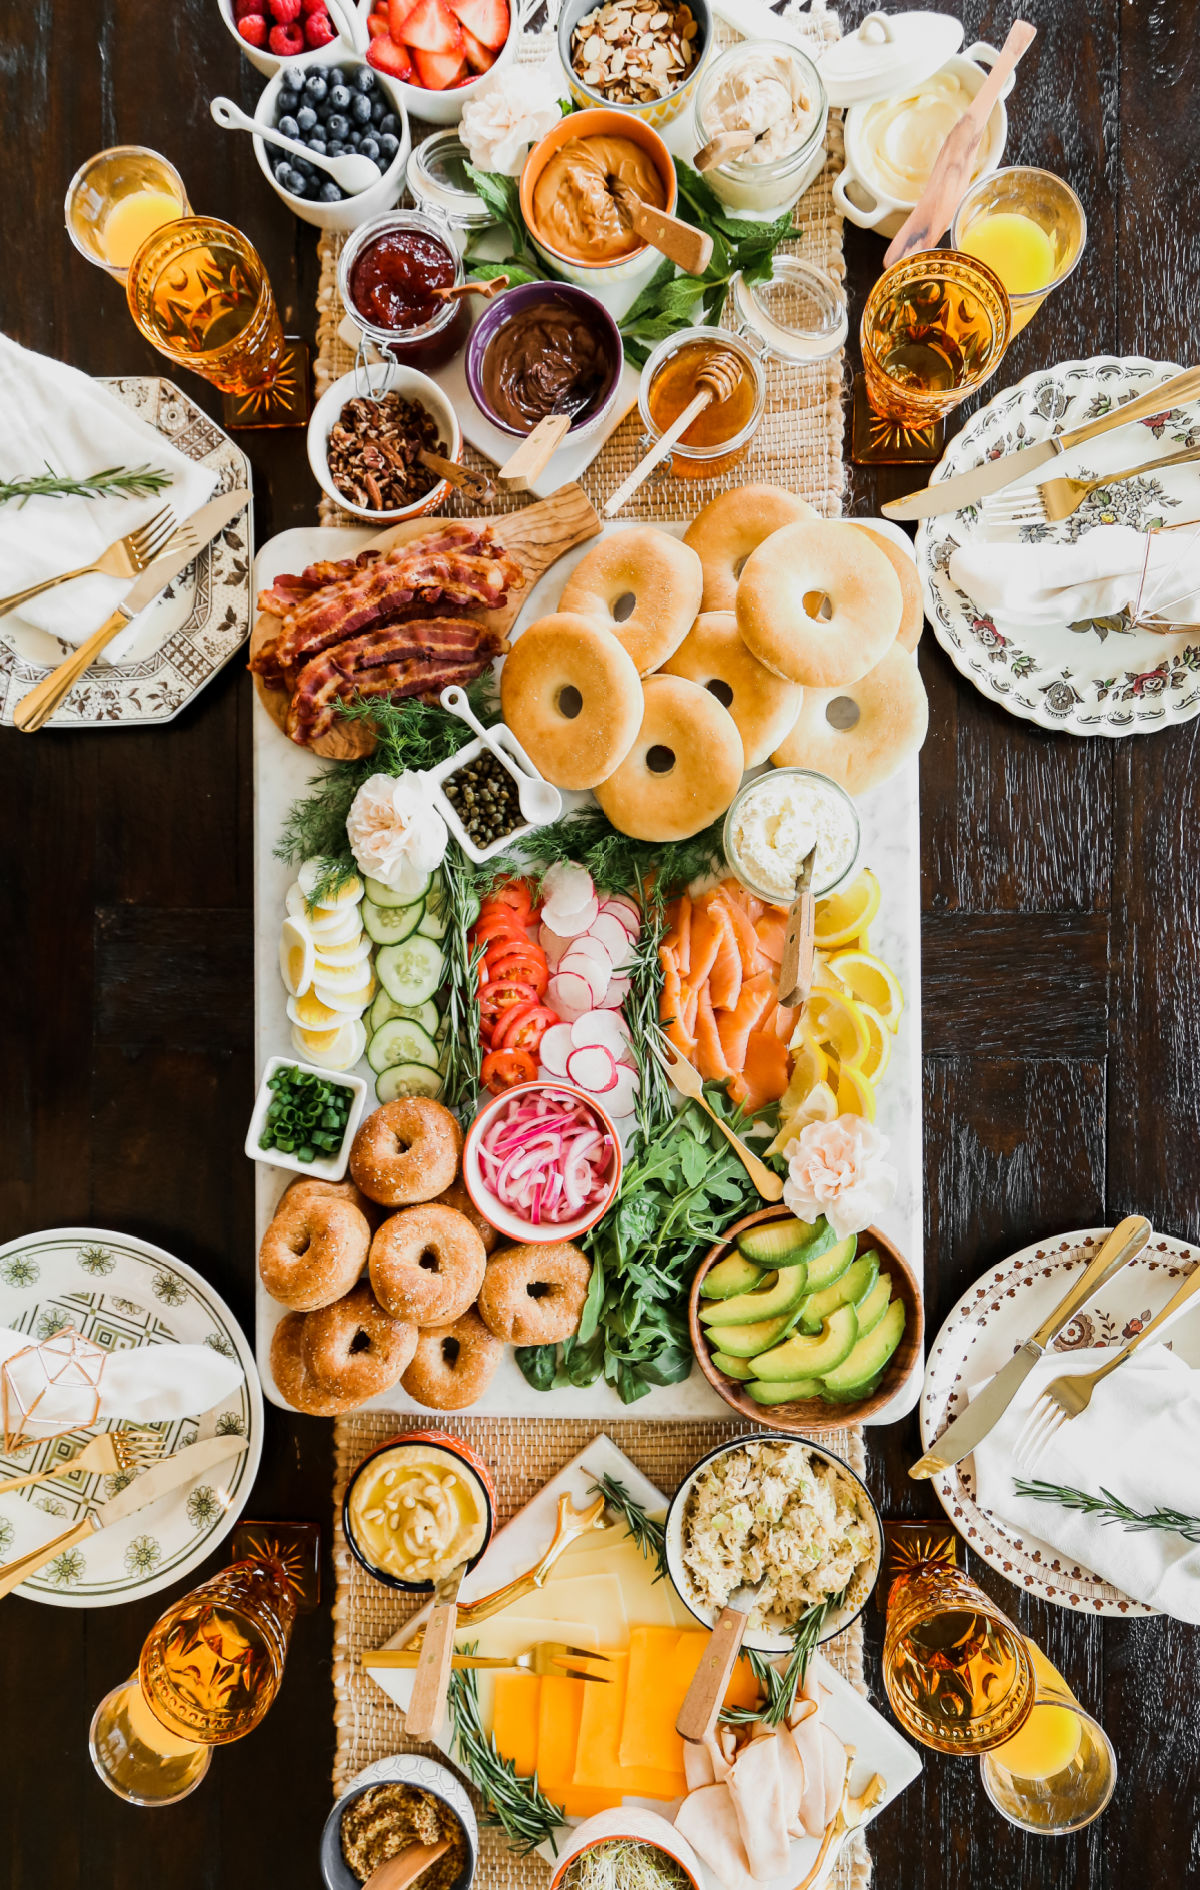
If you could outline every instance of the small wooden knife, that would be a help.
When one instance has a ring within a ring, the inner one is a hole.
[[[795,884],[794,898],[789,911],[779,977],[779,1002],[785,1009],[802,1005],[808,998],[812,981],[815,941],[815,899],[811,889],[816,847],[815,843],[802,862]]]

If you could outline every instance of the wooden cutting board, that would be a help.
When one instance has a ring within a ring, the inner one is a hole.
[[[579,484],[570,484],[520,511],[489,519],[444,521],[492,526],[496,540],[522,567],[522,582],[511,589],[505,606],[490,612],[467,611],[504,634],[511,628],[532,586],[562,554],[601,532],[601,520]],[[311,752],[330,759],[351,760],[371,754],[377,741],[368,723],[340,721],[311,744]],[[373,537],[364,548],[385,551],[429,534],[440,521],[435,517],[425,516],[398,523]],[[286,689],[270,686],[256,673],[252,676],[259,697],[272,719],[285,735],[290,696]],[[256,618],[249,644],[251,656],[278,633],[281,619],[274,613],[262,612]]]

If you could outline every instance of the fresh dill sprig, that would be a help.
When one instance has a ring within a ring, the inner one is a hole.
[[[367,772],[400,775],[407,771],[425,772],[451,757],[476,737],[468,724],[436,704],[413,698],[355,697],[339,703],[340,714],[348,721],[369,721],[378,742]],[[477,718],[486,726],[498,718],[499,708],[493,680],[487,672],[465,687],[468,701]]]
[[[485,1731],[480,1714],[476,1673],[474,1669],[455,1669],[451,1674],[447,1696],[453,1736],[454,1757],[484,1797],[486,1808],[483,1823],[502,1827],[515,1854],[527,1856],[545,1841],[557,1852],[555,1833],[566,1821],[565,1810],[541,1792],[536,1773],[531,1778],[519,1775],[512,1760],[501,1757],[493,1736]]]
[[[346,832],[346,820],[358,789],[373,770],[369,761],[356,761],[337,764],[309,778],[307,795],[293,802],[286,815],[274,851],[275,857],[287,864],[297,865],[310,858],[347,862],[353,871],[353,863]]]
[[[794,1630],[792,1648],[783,1667],[756,1650],[747,1650],[746,1655],[764,1693],[764,1700],[757,1709],[729,1708],[720,1714],[723,1721],[732,1725],[761,1721],[771,1726],[779,1726],[787,1720],[828,1616],[843,1604],[846,1595],[843,1591],[809,1607],[801,1617]]]
[[[668,1576],[665,1545],[665,1525],[650,1517],[619,1479],[605,1472],[590,1485],[590,1490],[603,1496],[607,1504],[619,1513],[625,1525],[625,1533],[632,1538],[645,1560],[654,1562],[657,1570],[655,1582]]]
[[[1103,1522],[1114,1523],[1130,1533],[1157,1530],[1178,1533],[1188,1542],[1200,1543],[1200,1518],[1161,1506],[1149,1511],[1137,1511],[1103,1488],[1097,1496],[1070,1486],[1062,1486],[1039,1480],[1026,1481],[1014,1479],[1015,1494],[1043,1502],[1054,1502],[1065,1508],[1098,1516]]]
[[[521,837],[522,853],[543,868],[559,860],[570,860],[584,865],[601,893],[624,892],[665,903],[694,880],[721,869],[723,861],[721,820],[686,841],[660,843],[638,841],[616,831],[598,807],[583,807],[546,826]]]
[[[165,490],[171,485],[171,474],[146,464],[133,468],[113,466],[86,477],[76,478],[56,473],[47,460],[44,474],[0,482],[0,504],[16,501],[21,510],[32,496],[54,497],[75,496],[87,498],[117,497],[128,498],[149,496]]]

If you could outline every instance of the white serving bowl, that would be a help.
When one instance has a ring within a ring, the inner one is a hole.
[[[462,1155],[462,1180],[475,1207],[488,1222],[509,1239],[520,1244],[572,1241],[580,1237],[603,1218],[615,1199],[620,1183],[623,1161],[620,1138],[609,1116],[597,1099],[565,1081],[538,1080],[516,1085],[494,1097],[477,1115],[466,1132]],[[612,1141],[615,1153],[608,1191],[603,1201],[570,1221],[531,1224],[502,1205],[483,1178],[483,1167],[477,1148],[481,1136],[492,1123],[497,1113],[513,1099],[536,1092],[544,1092],[582,1105],[593,1113]]]
[[[252,46],[238,32],[234,14],[234,0],[217,0],[220,16],[241,52],[259,72],[270,77],[280,71],[299,68],[330,54],[339,54],[345,57],[361,57],[356,48],[338,31],[338,37],[323,48],[312,49],[307,47],[301,52],[281,58],[271,53],[265,47],[260,49]],[[334,8],[329,7],[330,19],[336,31],[340,27]],[[353,11],[355,0],[346,0],[347,6]],[[263,12],[269,16],[266,0],[263,0]]]
[[[325,230],[346,233],[396,205],[402,193],[411,143],[408,116],[401,94],[413,89],[390,80],[386,74],[376,71],[375,76],[401,126],[398,151],[377,182],[367,189],[332,204],[295,196],[280,186],[271,170],[267,152],[272,150],[258,134],[252,140],[258,165],[274,193],[298,218]],[[351,71],[369,62],[337,41],[319,52],[280,64],[303,66],[306,72],[336,65]],[[283,74],[278,71],[261,93],[254,114],[255,123],[274,130]]]
[[[305,1063],[298,1056],[274,1056],[269,1059],[262,1075],[243,1149],[252,1160],[304,1176],[332,1182],[340,1181],[346,1175],[350,1150],[365,1109],[368,1086],[363,1079],[346,1072],[319,1068]],[[336,1155],[305,1162],[278,1148],[262,1149],[259,1144],[268,1109],[274,1093],[268,1086],[271,1077],[281,1068],[290,1068],[346,1088],[351,1092],[350,1107],[341,1145]]]
[[[510,29],[508,38],[488,72],[466,84],[443,91],[431,89],[397,80],[392,82],[395,91],[403,100],[409,112],[427,125],[448,126],[459,122],[465,102],[474,96],[484,82],[514,59],[526,23],[539,6],[541,0],[508,0],[510,12]]]
[[[700,1859],[687,1839],[665,1817],[645,1806],[632,1803],[597,1813],[561,1835],[549,1890],[559,1890],[571,1863],[578,1857],[600,1845],[623,1839],[652,1845],[672,1858],[681,1866],[695,1890],[709,1882]]]
[[[446,457],[458,462],[462,451],[462,433],[452,405],[436,382],[416,369],[384,362],[376,362],[342,376],[328,388],[313,410],[307,430],[307,449],[311,469],[323,491],[341,508],[368,522],[382,526],[425,515],[445,502],[452,490],[446,480],[437,480],[427,493],[407,507],[391,511],[375,511],[357,506],[340,493],[330,474],[328,463],[328,438],[347,401],[365,392],[395,391],[407,399],[418,400],[435,416],[441,437],[451,443]]]
[[[873,180],[862,133],[865,117],[877,100],[872,99],[849,106],[844,117],[845,166],[831,186],[835,203],[842,215],[859,227],[876,230],[888,238],[896,234],[915,207],[917,199],[906,200],[886,193]],[[997,49],[984,42],[977,42],[965,52],[952,54],[931,78],[943,73],[958,79],[973,98],[981,88],[990,68],[999,56]],[[1008,121],[1004,100],[1013,85],[1011,78],[989,116],[972,174],[971,182],[999,168],[1007,140]],[[920,89],[915,84],[904,88],[904,94]]]

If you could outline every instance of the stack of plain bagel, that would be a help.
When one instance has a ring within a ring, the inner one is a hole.
[[[913,560],[881,533],[850,521],[824,521],[804,500],[780,488],[759,485],[724,493],[700,511],[681,541],[649,525],[628,526],[603,538],[575,567],[561,593],[558,611],[526,627],[506,659],[500,676],[503,717],[545,777],[561,788],[591,790],[613,826],[635,838],[658,842],[688,838],[718,818],[730,804],[746,769],[764,762],[817,769],[857,795],[879,784],[921,746],[928,726],[927,701],[914,656],[924,621],[919,579]]]

